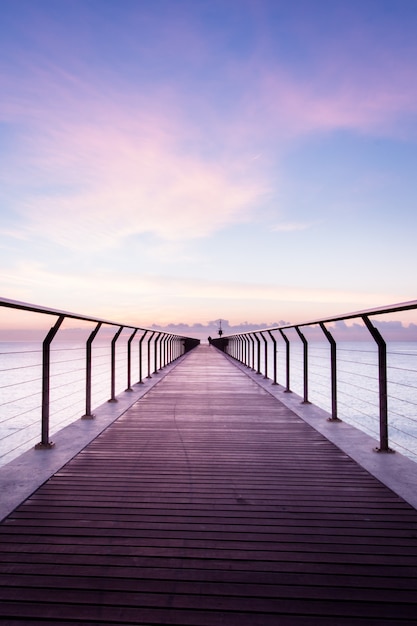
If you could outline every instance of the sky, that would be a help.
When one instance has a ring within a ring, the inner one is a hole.
[[[216,319],[265,325],[281,320],[292,323],[415,299],[417,205],[417,3],[413,0],[53,0],[0,0],[0,295],[7,298],[138,325],[203,324]],[[17,312],[7,323],[11,327],[21,322]]]

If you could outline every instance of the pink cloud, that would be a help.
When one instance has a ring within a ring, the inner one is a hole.
[[[320,38],[315,21],[300,21],[294,31],[296,43],[307,56],[303,63],[291,65],[283,57],[273,63],[256,52],[251,64],[250,71],[253,77],[249,82],[254,97],[248,99],[262,125],[274,125],[285,137],[338,129],[345,129],[367,133],[402,137],[410,129],[406,128],[408,115],[417,113],[417,72],[414,60],[417,53],[416,41],[411,28],[407,34],[402,23],[400,32],[397,24],[388,23],[383,17],[365,25],[347,5],[343,8],[334,8],[329,24],[337,21],[337,28]],[[269,31],[269,47],[273,46]]]
[[[282,140],[287,142],[294,138],[313,133],[344,129],[369,134],[402,137],[406,132],[408,115],[416,113],[417,108],[416,101],[417,91],[414,70],[401,67],[399,74],[391,81],[393,70],[377,77],[364,75],[359,78],[353,75],[335,74],[329,77],[317,76],[301,81],[279,69],[270,69],[262,72],[254,96],[247,99],[248,127]]]
[[[194,147],[188,151],[185,146],[192,135],[192,128],[179,110],[178,99],[169,86],[155,89],[146,95],[118,93],[114,86],[110,89],[69,74],[49,64],[47,68],[34,67],[34,79],[17,90],[13,98],[6,99],[5,116],[28,127],[7,175],[9,181],[17,178],[13,171],[25,174],[25,183],[36,187],[36,192],[20,202],[20,212],[26,221],[21,230],[46,236],[59,243],[75,248],[87,245],[93,248],[115,246],[126,236],[149,232],[166,239],[185,239],[206,236],[232,222],[246,220],[265,192],[265,185],[261,178],[252,172],[250,163],[243,169],[240,154],[231,157],[227,149],[209,157]],[[25,112],[24,102],[32,101],[34,106]]]
[[[71,247],[84,246],[87,239],[92,247],[113,246],[118,244],[122,238],[130,235],[150,232],[166,239],[186,239],[205,236],[233,221],[247,219],[250,209],[265,192],[260,182],[244,180],[231,163],[211,163],[199,158],[178,153],[175,137],[162,137],[158,125],[148,127],[145,132],[133,125],[129,128],[98,126],[79,127],[63,124],[58,132],[51,132],[47,139],[38,140],[37,166],[52,174],[64,185],[63,193],[42,193],[24,203],[23,212],[26,216],[28,228],[47,234],[55,240]]]
[[[284,284],[202,279],[149,274],[133,269],[122,273],[91,267],[64,273],[36,262],[20,262],[3,277],[3,293],[28,302],[40,302],[45,306],[81,313],[93,312],[97,316],[122,322],[149,325],[156,320],[160,323],[167,323],[175,320],[204,321],[216,318],[222,310],[235,321],[240,322],[242,313],[260,316],[279,315],[294,322],[306,322],[306,310],[310,319],[378,306],[383,302],[393,302],[401,298],[388,293],[331,288],[293,287]],[[109,285],[111,285],[111,296],[109,299]]]
[[[17,81],[7,73],[2,77],[4,95],[0,109],[3,120],[12,122],[22,131],[3,177],[17,184],[23,174],[26,185],[37,190],[18,205],[25,220],[22,232],[45,234],[64,245],[75,247],[88,245],[99,248],[116,245],[129,235],[149,232],[166,239],[185,239],[206,236],[229,224],[250,219],[269,193],[279,188],[279,171],[270,181],[263,169],[270,153],[283,154],[290,143],[310,134],[345,129],[365,133],[402,135],[401,120],[415,110],[414,68],[400,57],[391,59],[390,65],[373,73],[375,63],[363,68],[340,55],[313,68],[311,77],[302,80],[280,65],[263,64],[256,54],[249,63],[233,61],[221,68],[218,82],[194,93],[182,83],[176,85],[174,80],[152,85],[141,91],[113,75],[111,85],[100,76],[95,76],[77,59],[74,72],[48,60],[36,58],[31,65],[22,59],[23,80]],[[234,96],[227,112],[220,108],[217,100],[226,83],[232,85]],[[205,55],[202,45],[197,54]]]

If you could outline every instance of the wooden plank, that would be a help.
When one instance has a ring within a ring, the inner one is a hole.
[[[196,626],[349,624],[414,624],[417,605],[417,512],[227,361],[214,348],[203,346],[194,351],[151,391],[16,510],[0,525],[0,615],[6,624],[192,624]]]

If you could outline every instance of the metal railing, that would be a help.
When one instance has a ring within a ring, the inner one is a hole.
[[[54,318],[53,324],[42,340],[41,347],[40,363],[23,365],[30,373],[36,367],[36,377],[28,381],[35,385],[39,385],[41,392],[40,414],[41,438],[35,448],[51,448],[53,444],[50,439],[51,395],[51,352],[53,344],[65,320],[75,320],[87,324],[88,336],[84,344],[84,356],[71,359],[64,356],[62,361],[78,361],[76,369],[79,373],[84,368],[84,399],[85,411],[81,419],[91,419],[95,416],[92,411],[92,391],[95,372],[93,368],[93,353],[99,332],[104,330],[107,334],[106,342],[110,350],[108,402],[117,402],[116,379],[122,364],[118,363],[118,342],[123,334],[125,338],[125,349],[122,358],[124,362],[126,386],[125,391],[131,393],[133,372],[132,363],[133,346],[136,348],[136,370],[138,374],[137,385],[143,384],[143,377],[150,378],[172,362],[197,345],[199,340],[167,332],[126,324],[44,307],[23,302],[0,298],[0,306],[9,309],[15,309]],[[0,386],[4,398],[0,402],[0,407],[9,407],[12,402],[22,405],[33,393],[20,397],[10,393],[10,389],[15,389],[28,382],[23,378],[14,380],[23,367],[17,360],[19,352],[2,352],[6,356],[13,354],[15,362],[13,366],[1,368],[3,382]],[[70,389],[70,385],[64,381],[62,386]],[[9,420],[13,428],[13,415]],[[24,409],[17,417],[28,411]],[[34,354],[35,350],[25,352]],[[8,374],[8,381],[3,381]]]
[[[338,329],[336,323],[357,320],[369,339],[374,343],[376,351],[378,410],[378,430],[379,446],[376,451],[391,452],[388,435],[389,419],[388,405],[389,401],[388,385],[387,343],[378,327],[379,322],[370,318],[417,309],[417,300],[404,303],[299,323],[227,335],[212,340],[213,344],[241,363],[267,378],[271,378],[272,384],[282,384],[288,394],[293,391],[291,377],[294,367],[292,354],[296,341],[301,352],[301,369],[300,374],[303,403],[310,403],[310,392],[309,385],[312,374],[309,364],[311,345],[318,340],[327,343],[329,355],[328,374],[330,421],[339,422],[339,409],[340,394],[337,386],[340,381],[340,366],[343,359],[339,358],[341,342],[336,339]],[[414,386],[414,400],[406,400],[402,398],[395,398],[399,402],[408,403],[411,408],[409,414],[411,437],[417,438],[417,365],[413,365],[402,370],[415,381],[411,384],[397,383],[397,387],[403,384],[403,388]],[[278,382],[278,364],[284,372],[282,383]],[[306,335],[314,331],[314,342]],[[413,350],[409,357],[417,358],[417,353]],[[349,326],[345,325],[344,331],[349,332]],[[281,353],[278,349],[279,344],[283,349]]]

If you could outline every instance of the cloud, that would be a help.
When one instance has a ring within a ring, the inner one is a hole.
[[[311,228],[311,224],[307,223],[299,222],[283,222],[273,226],[271,230],[278,232],[290,232],[307,230]]]
[[[247,89],[245,101],[248,127],[268,134],[272,141],[278,138],[285,143],[310,135],[342,130],[371,135],[410,139],[410,130],[415,140],[415,120],[417,95],[417,71],[414,61],[417,51],[415,36],[415,10],[407,24],[407,11],[389,14],[381,12],[375,20],[374,11],[365,5],[359,9],[346,4],[334,3],[322,11],[308,1],[301,13],[294,14],[291,9],[285,35],[293,38],[293,44],[286,49],[279,40],[279,32],[270,28],[266,7],[258,33],[261,44],[252,49],[252,55],[244,68],[235,64],[235,72],[239,81],[246,81]],[[280,141],[276,147],[282,149]]]
[[[376,50],[362,63],[359,55],[346,48],[346,35],[340,48],[334,41],[310,63],[311,73],[300,75],[294,65],[276,56],[266,59],[255,46],[247,57],[226,56],[223,66],[216,68],[215,79],[210,72],[211,39],[196,36],[186,23],[181,33],[171,29],[173,41],[188,42],[196,57],[173,77],[164,72],[142,83],[130,84],[125,73],[117,74],[114,66],[96,68],[83,63],[83,51],[88,59],[92,50],[82,48],[77,56],[66,42],[64,59],[35,53],[16,58],[14,72],[3,71],[0,117],[12,126],[15,137],[14,146],[3,169],[3,181],[20,191],[11,194],[11,203],[22,218],[19,236],[47,238],[67,248],[98,250],[122,246],[128,236],[147,233],[171,242],[207,237],[228,225],[251,220],[267,198],[279,213],[279,160],[291,144],[314,133],[325,133],[341,129],[370,134],[405,134],[406,118],[416,112],[415,65],[399,50],[388,58],[383,45],[369,47]],[[130,50],[137,64],[153,51],[158,57],[171,49],[160,44],[155,49],[134,44],[129,30]],[[287,232],[309,228],[305,222],[278,222],[273,230]],[[185,64],[190,55],[187,43],[182,44],[181,58]],[[205,81],[198,73],[201,60],[210,79]],[[163,28],[170,32],[168,21]]]
[[[206,236],[232,222],[247,219],[250,210],[264,192],[261,184],[254,181],[243,180],[233,172],[233,164],[226,165],[206,162],[200,158],[179,154],[174,139],[158,138],[158,123],[155,121],[155,133],[149,127],[145,135],[133,124],[129,129],[93,128],[80,128],[68,125],[45,141],[38,143],[47,173],[56,173],[56,179],[62,187],[62,191],[41,192],[25,201],[21,210],[25,216],[27,229],[69,247],[89,246],[95,248],[115,246],[131,234],[150,233],[168,240],[183,240]],[[60,153],[56,154],[56,145],[60,145]]]
[[[82,270],[63,273],[35,262],[21,262],[2,276],[1,289],[5,297],[10,297],[57,308],[125,322],[134,322],[148,325],[158,319],[159,323],[173,322],[186,311],[194,321],[201,321],[201,315],[205,318],[228,311],[236,318],[243,311],[252,316],[276,314],[296,322],[307,321],[317,315],[326,316],[376,306],[393,300],[390,294],[366,293],[328,288],[291,287],[281,284],[265,284],[231,281],[221,281],[146,274],[132,269],[123,273],[86,268]],[[304,311],[302,319],[294,319],[294,309]]]
[[[166,240],[185,240],[207,236],[229,224],[247,220],[266,192],[265,182],[249,162],[223,148],[208,156],[191,138],[195,129],[180,110],[177,94],[171,92],[169,87],[150,89],[146,95],[132,93],[121,96],[111,87],[89,82],[86,77],[73,76],[53,66],[46,68],[33,67],[35,79],[7,98],[3,114],[21,129],[16,151],[3,175],[4,179],[17,185],[20,179],[24,178],[23,199],[18,202],[17,209],[23,219],[21,230],[32,236],[42,236],[66,247],[98,249],[118,246],[127,236],[149,233]],[[32,104],[28,109],[24,106],[29,100]]]
[[[205,338],[209,335],[217,337],[219,326],[219,319],[202,324],[190,324],[184,323],[160,325],[153,325],[155,329],[194,337]],[[327,324],[327,328],[331,331],[333,337],[339,342],[348,342],[364,341],[374,343],[372,338],[364,325],[356,322],[352,322],[348,325],[343,321],[332,324]],[[407,325],[400,321],[386,322],[380,321],[375,323],[382,333],[387,342],[408,342],[417,340],[417,324],[411,324]],[[292,323],[284,320],[277,322],[246,322],[231,324],[226,320],[222,320],[222,329],[225,336],[240,333],[262,329],[284,327]],[[328,342],[319,326],[303,327],[303,333],[308,341],[317,341]],[[293,330],[287,330],[286,335],[291,340],[299,341]],[[277,331],[274,335],[276,339],[280,341],[280,336]],[[343,350],[343,344],[339,345],[339,349]],[[396,352],[401,348],[396,347]]]
[[[269,135],[271,139],[279,137],[284,142],[284,146],[295,139],[318,133],[331,132],[337,130],[348,130],[364,134],[404,138],[409,136],[409,121],[416,112],[416,98],[417,94],[415,69],[405,59],[399,59],[386,72],[382,72],[380,67],[373,75],[372,68],[350,67],[346,70],[335,67],[330,71],[325,66],[313,70],[311,76],[301,79],[284,67],[262,67],[258,77],[253,79],[256,85],[251,84],[253,95],[247,102],[247,127]]]

